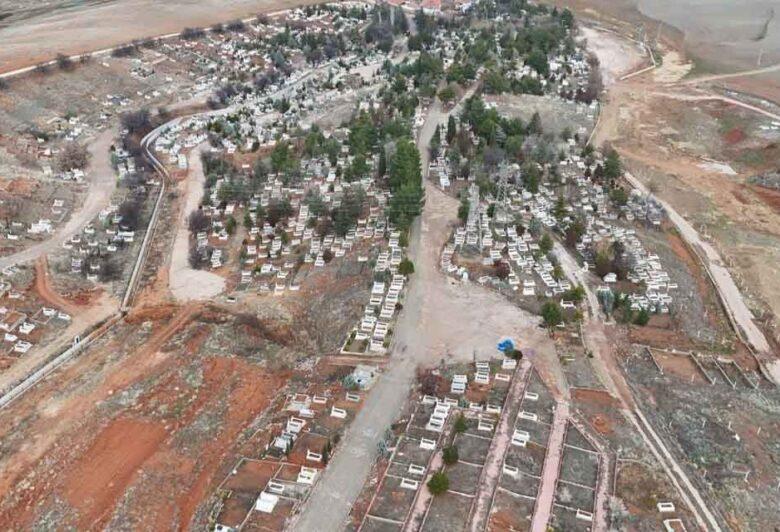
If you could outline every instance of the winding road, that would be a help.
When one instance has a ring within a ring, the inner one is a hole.
[[[83,203],[74,209],[68,221],[63,225],[55,229],[51,236],[41,242],[31,245],[25,249],[0,258],[0,271],[10,266],[35,260],[59,248],[69,239],[89,223],[104,209],[108,206],[117,185],[117,179],[111,163],[109,149],[113,142],[114,133],[111,129],[102,132],[94,141],[89,144],[91,159],[87,172],[89,184],[89,188]]]

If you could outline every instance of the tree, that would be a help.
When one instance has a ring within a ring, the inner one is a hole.
[[[420,186],[422,173],[421,166],[420,155],[419,151],[410,139],[401,139],[396,146],[396,151],[391,161],[390,168],[390,188],[394,191],[400,189],[403,185],[411,183]]]
[[[443,449],[443,462],[447,465],[452,465],[456,464],[459,460],[459,455],[457,446],[451,445]]]
[[[524,186],[530,193],[535,194],[539,192],[539,185],[541,178],[541,172],[537,164],[529,161],[523,168],[523,182]]]
[[[442,471],[439,471],[433,474],[427,485],[430,491],[434,496],[442,494],[448,491],[449,487],[449,480],[446,474]]]
[[[612,313],[614,307],[615,301],[615,297],[614,293],[610,290],[603,291],[598,291],[598,298],[606,314],[609,315]]]
[[[649,312],[644,308],[639,311],[634,321],[635,325],[644,326],[648,324],[650,317]]]
[[[507,279],[511,271],[510,267],[508,263],[502,260],[495,260],[494,263],[494,268],[495,274],[499,279],[503,280]]]
[[[205,231],[209,228],[210,224],[210,220],[201,209],[197,209],[189,215],[188,225],[190,232],[197,233]]]
[[[63,146],[57,158],[57,168],[64,172],[76,169],[84,169],[88,165],[90,158],[90,154],[86,146],[73,141],[69,141]]]
[[[404,258],[399,265],[398,270],[400,274],[406,276],[410,275],[414,273],[414,264],[409,258]]]
[[[623,188],[613,188],[609,194],[610,198],[614,205],[621,207],[626,205],[628,201],[628,196],[626,192]]]
[[[457,127],[456,123],[455,118],[452,114],[449,115],[447,127],[446,139],[449,144],[451,144],[455,137],[457,133]]]
[[[121,115],[120,120],[122,126],[127,129],[130,134],[139,133],[151,127],[151,117],[150,112],[146,109],[142,109],[137,111],[124,113]]]
[[[447,85],[447,86],[443,88],[439,91],[438,96],[441,101],[445,103],[450,103],[454,100],[456,95],[455,90],[451,85]]]
[[[531,134],[542,135],[543,131],[541,120],[541,118],[538,112],[534,112],[530,121],[528,125],[528,133]]]
[[[226,221],[225,225],[225,229],[228,235],[232,235],[234,234],[236,229],[237,223],[236,219],[232,216],[229,216]]]
[[[549,72],[549,65],[547,55],[539,49],[534,49],[529,55],[526,60],[526,64],[535,70],[540,76],[547,76]]]
[[[542,307],[541,311],[544,322],[547,327],[550,328],[554,327],[562,323],[563,319],[562,309],[558,303],[554,301],[547,301]]]
[[[606,250],[600,250],[597,254],[595,260],[595,272],[599,277],[603,277],[612,271],[612,263],[610,259],[609,255]]]
[[[574,17],[571,11],[567,8],[561,12],[560,17],[561,24],[566,28],[572,28],[574,23]]]
[[[456,433],[462,433],[467,430],[468,426],[465,416],[461,413],[456,420],[454,424],[454,429]]]
[[[378,167],[377,172],[379,177],[383,177],[387,171],[387,161],[386,152],[383,146],[380,150],[379,156]]]
[[[566,243],[570,248],[574,248],[584,234],[585,232],[585,228],[584,224],[581,220],[577,219],[566,228],[565,233],[565,239]]]
[[[470,208],[468,197],[464,194],[462,195],[458,210],[458,218],[464,223],[467,221]]]
[[[577,302],[583,301],[585,294],[585,290],[582,285],[578,285],[564,292],[562,296],[562,299]]]
[[[546,232],[541,238],[539,242],[540,251],[545,255],[549,254],[553,247],[553,243],[552,238]]]
[[[622,165],[618,153],[613,149],[608,152],[603,170],[605,179],[610,186],[615,179],[619,178],[622,174]]]
[[[295,166],[297,162],[288,142],[283,141],[277,143],[271,155],[271,166],[274,172],[282,172],[292,170]]]

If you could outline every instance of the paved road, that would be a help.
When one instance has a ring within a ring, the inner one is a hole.
[[[89,188],[84,202],[73,211],[68,221],[63,225],[55,229],[51,236],[45,240],[16,253],[0,258],[0,270],[15,264],[32,261],[57,249],[66,241],[94,219],[100,211],[107,207],[117,184],[117,179],[110,161],[109,148],[113,142],[114,134],[113,130],[105,130],[88,146],[92,157],[88,171]]]

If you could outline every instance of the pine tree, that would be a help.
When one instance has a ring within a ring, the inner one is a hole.
[[[447,128],[446,137],[448,144],[451,144],[457,133],[457,128],[455,119],[453,115],[449,115]]]

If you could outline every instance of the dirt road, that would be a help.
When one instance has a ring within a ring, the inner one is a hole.
[[[188,220],[191,213],[197,209],[203,196],[204,186],[206,180],[200,155],[201,147],[197,147],[189,153],[190,170],[187,179],[180,184],[179,193],[184,195],[184,202],[177,220],[177,230],[172,251],[169,280],[169,287],[175,298],[180,301],[199,299],[209,299],[221,293],[225,287],[225,278],[205,270],[198,270],[191,267],[188,260],[189,256],[189,235]]]
[[[108,130],[103,132],[93,141],[89,145],[91,160],[88,170],[89,190],[82,204],[74,209],[68,221],[63,225],[55,229],[51,236],[46,240],[31,246],[19,252],[0,258],[0,270],[15,264],[31,261],[43,256],[60,247],[65,241],[78,232],[98,215],[100,211],[107,207],[117,184],[117,179],[110,161],[109,149],[114,139],[114,130]]]
[[[545,532],[548,528],[553,505],[562,456],[567,424],[569,416],[569,405],[565,402],[558,402],[555,408],[554,417],[545,458],[541,480],[531,527],[531,532]]]
[[[668,203],[656,197],[656,199],[666,210],[669,218],[679,231],[681,235],[694,249],[701,250],[699,257],[703,260],[705,268],[709,271],[729,315],[743,333],[747,342],[760,352],[767,355],[771,353],[769,344],[763,333],[755,323],[753,314],[746,305],[743,297],[727,268],[723,266],[723,262],[719,254],[712,245],[705,241],[689,222],[684,218]],[[646,194],[651,194],[643,184],[628,172],[625,179],[634,187]]]

